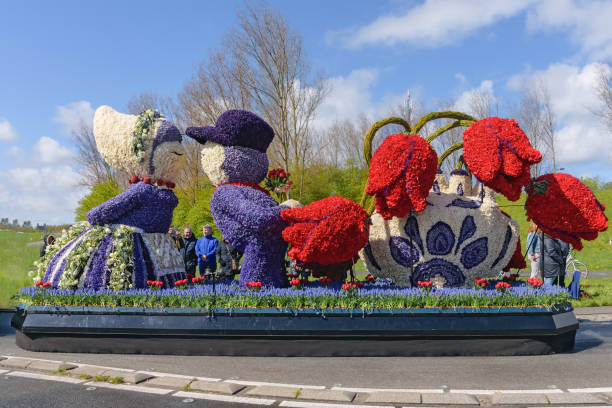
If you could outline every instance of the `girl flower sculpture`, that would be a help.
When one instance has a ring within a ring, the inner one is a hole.
[[[251,112],[240,110],[229,110],[221,115],[214,126],[188,128],[186,134],[201,143],[201,165],[208,177],[217,187],[211,199],[211,212],[223,236],[236,248],[245,254],[239,282],[260,282],[265,286],[283,287],[288,285],[284,270],[284,258],[287,244],[283,239],[283,231],[291,221],[300,232],[329,220],[326,224],[334,224],[334,218],[343,216],[345,203],[325,203],[317,210],[316,219],[308,217],[301,219],[301,212],[293,213],[287,209],[300,206],[297,201],[289,200],[280,205],[258,184],[266,178],[269,163],[266,151],[274,136],[274,131],[264,120]],[[320,231],[312,241],[303,241],[303,235],[290,232],[287,236],[293,246],[300,242],[311,249],[314,242],[325,242]],[[300,210],[309,213],[312,204]],[[339,212],[335,210],[338,205],[342,208]],[[327,240],[334,238],[328,234]]]
[[[48,251],[39,266],[39,278],[46,282],[51,282],[53,287],[98,289],[109,287],[115,290],[131,288],[146,288],[149,280],[162,281],[167,287],[184,278],[184,265],[171,236],[167,234],[178,199],[172,191],[177,177],[184,164],[185,154],[181,135],[176,126],[166,120],[156,111],[148,110],[137,116],[118,113],[110,107],[102,106],[96,110],[94,118],[94,135],[99,152],[109,165],[132,175],[129,188],[117,196],[90,210],[87,215],[88,224],[77,224],[61,238],[61,244]]]

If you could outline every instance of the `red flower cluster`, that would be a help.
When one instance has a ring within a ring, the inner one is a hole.
[[[496,117],[490,117],[473,123],[463,134],[463,156],[468,167],[476,177],[492,189],[502,194],[512,201],[518,200],[523,186],[528,186],[530,179],[530,166],[539,163],[542,158],[542,154],[531,146],[527,137],[515,120],[503,119]]]
[[[408,135],[400,133],[388,136],[374,153],[370,164],[366,194],[375,196],[376,211],[385,219],[389,219],[393,217],[404,217],[412,209],[419,212],[426,208],[426,200],[435,178],[437,167],[437,155],[428,142],[418,135]]]
[[[418,281],[417,284],[422,287],[424,288],[428,288],[432,286],[433,284],[434,283],[430,280],[431,281]]]
[[[183,280],[178,280],[174,282],[175,287],[179,287],[185,285],[187,285],[189,281],[188,279],[181,279]]]
[[[278,169],[273,169],[268,172],[268,178],[272,178],[276,177],[283,178],[288,178],[290,177],[290,173],[285,171],[283,168],[276,168]]]
[[[583,246],[581,240],[595,240],[599,232],[604,232],[608,227],[608,220],[604,212],[605,206],[599,202],[591,190],[578,179],[568,174],[560,173],[541,175],[527,188],[528,196],[525,205],[528,219],[532,220],[546,234],[554,238],[558,238],[572,245],[575,249],[580,250]]]
[[[474,279],[477,286],[484,288],[488,285],[488,279],[484,278],[478,278],[478,277]]]
[[[328,284],[332,282],[332,279],[327,277],[323,277],[319,279],[319,282],[323,284]]]
[[[195,277],[191,278],[192,283],[197,284],[201,283],[202,282],[206,279],[204,276],[198,276],[200,277]]]
[[[528,284],[536,288],[537,288],[543,285],[543,281],[541,279],[533,277],[532,279],[531,277],[527,279]]]
[[[262,286],[262,282],[260,281],[247,281],[246,283],[245,281],[245,286],[255,288],[261,288]]]
[[[372,275],[373,274],[367,273],[369,274],[365,277],[366,281],[371,282],[375,281],[376,279],[377,278]]]
[[[282,231],[283,239],[290,244],[291,248],[288,252],[290,258],[307,263],[316,263],[320,265],[331,265],[352,260],[368,241],[368,216],[365,210],[357,204],[343,197],[333,196],[315,202],[302,208],[286,209],[281,211],[281,217],[291,224]]]
[[[308,283],[308,280],[306,279],[293,278],[295,279],[291,279],[289,283],[293,286],[304,285]]]
[[[45,288],[51,287],[52,285],[52,283],[50,282],[43,282],[42,280],[37,282],[36,281],[35,286],[39,286]]]
[[[154,180],[149,177],[140,178],[137,176],[132,176],[129,181],[130,184],[134,184],[139,182],[141,181],[148,184],[156,184],[161,187],[162,186],[166,185],[168,188],[173,189],[176,185],[175,183],[161,179]]]
[[[361,282],[347,282],[349,283],[345,283],[342,285],[342,289],[347,291],[350,290],[358,288],[363,288],[364,286],[365,285]]]
[[[147,286],[151,287],[159,287],[163,286],[163,282],[161,281],[159,281],[147,280]]]
[[[527,265],[526,264],[522,251],[520,237],[519,237],[517,241],[517,245],[515,250],[507,266],[502,270],[507,273],[511,268],[518,269],[525,269]],[[512,276],[514,275],[509,275]],[[518,278],[518,274],[517,275]]]
[[[495,289],[505,289],[510,288],[511,285],[509,283],[505,282],[497,282],[496,286],[495,284]]]

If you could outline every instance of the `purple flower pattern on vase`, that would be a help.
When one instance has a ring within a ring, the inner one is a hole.
[[[390,251],[393,258],[396,262],[403,266],[410,267],[419,260],[419,254],[418,250],[414,247],[410,241],[402,237],[392,236],[389,241]]]
[[[470,269],[478,265],[483,262],[486,258],[488,254],[488,237],[482,237],[475,240],[469,244],[465,246],[461,252],[460,262],[466,269]]]
[[[456,255],[462,243],[473,236],[476,231],[476,227],[473,216],[469,215],[464,218],[462,224],[455,252]]]
[[[442,221],[438,221],[427,233],[426,242],[429,253],[433,255],[446,255],[450,253],[455,243],[455,236],[450,226]]]
[[[438,275],[445,279],[445,286],[458,287],[463,285],[465,281],[465,277],[459,267],[452,263],[440,258],[435,258],[431,260],[418,265],[415,269],[411,277],[413,286],[418,286],[418,281],[429,281],[433,279]]]

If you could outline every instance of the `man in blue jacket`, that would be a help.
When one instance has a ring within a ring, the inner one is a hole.
[[[212,227],[206,224],[203,228],[203,237],[197,240],[195,249],[198,260],[200,275],[208,278],[213,277],[217,266],[216,259],[216,252],[218,245],[218,240],[212,236]]]

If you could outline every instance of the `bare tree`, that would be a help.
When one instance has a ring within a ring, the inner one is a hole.
[[[313,144],[310,126],[316,110],[329,90],[322,75],[312,76],[302,48],[302,37],[291,29],[282,15],[264,5],[248,4],[238,11],[238,28],[231,31],[224,37],[223,48],[212,54],[207,63],[201,64],[196,75],[185,85],[179,97],[179,102],[186,120],[190,125],[210,125],[225,110],[235,108],[252,110],[261,115],[274,129],[276,137],[268,152],[272,163],[294,171],[300,179],[298,186],[303,185],[303,174],[308,153]]]
[[[531,82],[523,88],[519,107],[515,111],[515,115],[518,119],[520,125],[527,135],[532,146],[543,153],[543,160],[539,164],[531,166],[531,172],[533,177],[537,177],[546,171],[551,168],[553,172],[557,170],[556,153],[556,138],[555,134],[556,122],[556,118],[552,109],[550,95],[545,84],[541,82]]]
[[[598,107],[590,110],[602,119],[610,131],[612,131],[612,70],[610,67],[602,65],[599,70],[597,81],[595,87],[595,91],[600,103]]]
[[[470,96],[469,105],[470,114],[478,119],[482,119],[497,115],[499,111],[499,102],[490,90],[481,88],[479,88],[474,90]]]

